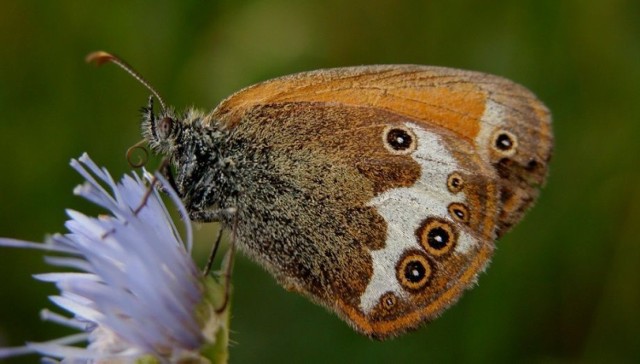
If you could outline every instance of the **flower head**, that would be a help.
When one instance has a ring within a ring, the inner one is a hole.
[[[154,188],[150,190],[139,175],[125,176],[117,184],[105,169],[100,169],[86,154],[70,163],[87,181],[77,187],[74,193],[108,210],[111,214],[91,217],[68,209],[67,233],[51,236],[44,244],[1,238],[0,246],[34,248],[65,255],[45,258],[50,264],[76,270],[72,272],[40,274],[34,277],[39,280],[54,283],[60,291],[60,295],[49,297],[55,304],[72,314],[70,318],[44,310],[42,318],[81,330],[83,333],[45,343],[29,343],[25,347],[0,349],[0,358],[30,351],[69,362],[102,362],[112,360],[119,362],[135,362],[143,358],[172,362],[186,358],[197,359],[204,348],[213,344],[218,329],[227,324],[214,311],[209,289],[213,283],[203,278],[190,256],[192,240],[190,226],[186,223],[186,245],[182,240],[162,200]],[[171,189],[165,188],[183,216],[187,215],[180,201]],[[87,347],[69,346],[83,340],[89,341]],[[155,175],[164,186],[168,186],[160,175]]]

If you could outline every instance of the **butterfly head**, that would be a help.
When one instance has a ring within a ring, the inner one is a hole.
[[[185,118],[179,117],[172,108],[163,109],[156,115],[153,110],[153,96],[150,96],[148,105],[142,108],[142,133],[152,150],[158,153],[169,156],[175,153],[176,146],[184,128],[184,122]]]

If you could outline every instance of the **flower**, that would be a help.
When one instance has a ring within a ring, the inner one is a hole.
[[[75,188],[74,193],[110,211],[110,215],[102,215],[96,218],[71,210],[67,211],[69,218],[65,225],[69,233],[52,235],[44,244],[4,238],[0,238],[0,246],[38,249],[65,255],[45,258],[51,265],[73,269],[77,272],[37,274],[35,279],[54,283],[60,291],[59,295],[50,297],[51,301],[74,316],[70,318],[44,310],[42,315],[43,319],[81,330],[82,333],[44,343],[27,343],[24,347],[0,349],[0,358],[32,352],[71,363],[116,362],[180,362],[188,359],[192,362],[209,362],[200,355],[208,351],[221,336],[218,332],[227,325],[227,313],[216,314],[214,302],[221,295],[220,285],[200,273],[190,256],[192,241],[191,225],[186,223],[186,244],[184,244],[157,190],[149,188],[138,174],[126,175],[117,184],[105,169],[99,168],[85,153],[77,160],[71,160],[71,166],[87,180],[84,184]],[[162,184],[183,216],[187,216],[184,207],[175,193],[158,173],[157,181]],[[89,341],[86,347],[70,346],[81,341]]]

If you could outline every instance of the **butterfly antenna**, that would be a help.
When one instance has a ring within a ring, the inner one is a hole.
[[[163,99],[155,89],[136,71],[127,63],[119,57],[103,51],[97,51],[92,53],[91,53],[85,58],[86,62],[95,64],[99,66],[107,62],[111,62],[116,64],[128,73],[143,85],[156,97],[159,102],[161,106],[163,111],[167,109]]]

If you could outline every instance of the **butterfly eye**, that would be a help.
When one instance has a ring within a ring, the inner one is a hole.
[[[418,228],[417,234],[420,244],[427,252],[436,257],[443,256],[451,250],[454,245],[457,238],[454,228],[447,222],[441,219],[429,218],[422,223],[421,228]]]
[[[496,151],[504,155],[512,155],[515,151],[517,147],[517,139],[515,135],[505,130],[500,130],[495,134],[493,146]]]
[[[395,127],[386,127],[383,133],[383,142],[387,150],[394,154],[399,154],[401,155],[408,154],[414,151],[416,147],[416,138],[414,133],[410,129],[403,127]]]
[[[467,223],[469,220],[469,214],[468,210],[466,206],[460,203],[451,203],[448,207],[449,214],[456,220],[462,222]]]
[[[172,118],[168,117],[164,117],[158,122],[157,127],[157,134],[159,139],[165,139],[169,137],[173,129],[174,121]]]
[[[411,290],[418,290],[424,288],[427,284],[432,274],[432,269],[426,257],[421,253],[417,251],[411,251],[402,258],[397,268],[397,276],[399,281],[404,288]]]

